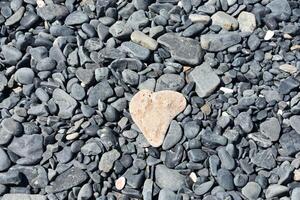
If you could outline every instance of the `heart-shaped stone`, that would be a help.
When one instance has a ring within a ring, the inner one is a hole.
[[[129,110],[133,120],[139,128],[144,135],[147,140],[151,145],[155,147],[159,147],[163,142],[166,133],[170,123],[172,119],[185,109],[186,105],[186,100],[184,96],[180,93],[173,91],[166,90],[153,93],[152,91],[148,90],[142,90],[134,95],[129,105]]]

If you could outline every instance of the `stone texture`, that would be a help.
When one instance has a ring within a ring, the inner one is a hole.
[[[2,198],[1,200],[47,200],[47,197],[43,195],[33,194],[5,194]]]
[[[239,29],[243,32],[253,32],[255,30],[256,26],[256,22],[255,15],[252,13],[243,11],[243,12],[240,13],[238,17],[239,27]]]
[[[242,40],[241,36],[237,33],[233,33],[228,32],[228,33],[213,34],[209,34],[201,35],[201,47],[206,50],[213,52],[223,51],[224,50],[236,44],[240,43],[241,39]]]
[[[148,49],[152,50],[156,50],[158,46],[158,45],[157,41],[148,36],[142,32],[140,31],[134,31],[131,35],[131,40],[136,43]]]
[[[172,119],[186,108],[186,100],[183,95],[177,92],[171,91],[160,91],[154,93],[148,90],[142,90],[133,96],[129,105],[129,110],[133,120],[142,132],[147,140],[152,146],[156,147],[160,146],[163,142],[166,132]]]
[[[214,25],[218,25],[222,27],[223,29],[230,30],[235,30],[237,29],[239,24],[237,20],[233,17],[222,11],[217,11],[211,18],[213,26]]]

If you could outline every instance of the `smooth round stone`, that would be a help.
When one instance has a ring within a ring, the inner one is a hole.
[[[55,69],[56,67],[56,61],[53,59],[48,57],[46,58],[45,58],[41,60],[37,63],[36,68],[39,71],[50,71]]]
[[[293,189],[291,196],[291,200],[299,200],[300,198],[300,187],[297,187]]]
[[[199,133],[200,129],[200,127],[197,122],[193,121],[189,121],[191,122],[186,122],[188,123],[184,124],[184,135],[189,139],[195,138]]]
[[[77,200],[91,199],[93,195],[93,189],[91,184],[87,183],[88,184],[83,185],[80,190],[77,197],[79,199]]]
[[[118,190],[122,190],[125,186],[126,182],[126,178],[124,177],[120,177],[116,180],[115,185]]]
[[[241,187],[245,186],[248,180],[248,176],[244,174],[237,174],[234,178],[234,182],[235,186],[240,187]]]
[[[84,89],[80,84],[76,83],[72,85],[71,92],[71,96],[77,100],[82,100],[85,96],[85,91]]]
[[[222,168],[218,170],[217,175],[217,181],[221,187],[222,187],[226,190],[233,190],[234,188],[234,184],[233,177],[230,171],[226,169]]]
[[[259,195],[261,191],[261,187],[255,182],[250,182],[242,188],[242,193],[246,198],[250,200],[254,200],[258,199]]]
[[[201,149],[193,149],[189,151],[188,152],[188,156],[190,161],[195,162],[199,162],[204,161],[207,157],[208,156],[206,152]]]
[[[11,166],[11,162],[8,156],[5,151],[1,148],[0,149],[0,171],[2,171],[6,170]]]
[[[65,20],[65,24],[69,26],[82,24],[88,21],[89,19],[89,18],[86,14],[81,11],[75,11],[73,12],[67,16]]]
[[[4,129],[13,135],[17,135],[17,136],[23,133],[23,127],[21,123],[11,118],[7,118],[3,119],[3,120],[1,124],[3,129]]]
[[[33,70],[30,68],[21,68],[17,70],[15,74],[15,78],[16,82],[17,82],[21,84],[29,84],[33,83],[33,79],[35,75],[34,74]]]

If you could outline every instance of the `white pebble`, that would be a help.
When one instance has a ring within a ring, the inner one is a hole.
[[[274,31],[268,30],[266,33],[266,34],[264,38],[264,40],[268,41],[269,40],[274,36]]]

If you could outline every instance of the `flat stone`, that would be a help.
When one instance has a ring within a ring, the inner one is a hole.
[[[106,172],[106,173],[110,171],[113,166],[115,161],[120,157],[120,153],[115,149],[112,150],[108,152],[105,152],[102,156],[99,163],[99,167],[98,165],[100,171]]]
[[[114,23],[109,29],[109,33],[110,33],[115,37],[119,39],[122,39],[129,38],[131,33],[132,33],[132,28],[127,24],[123,21],[118,21]]]
[[[33,134],[31,135],[24,135],[20,137],[14,137],[14,138],[10,144],[9,143],[8,149],[14,153],[20,157],[17,161],[18,164],[22,165],[22,164],[26,165],[35,164],[42,158],[43,150],[43,136],[38,134]]]
[[[239,24],[237,20],[233,17],[222,11],[219,11],[214,14],[213,14],[211,18],[212,22],[212,25],[216,25],[220,26],[225,29],[228,30],[236,30],[238,28]]]
[[[251,158],[251,162],[258,166],[259,167],[266,168],[264,169],[269,169],[269,170],[275,167],[276,166],[276,162],[273,154],[271,149],[265,149],[267,150],[262,150],[257,153]]]
[[[177,92],[171,91],[160,91],[154,93],[148,90],[141,90],[133,96],[129,105],[129,109],[131,116],[133,120],[142,132],[147,140],[152,146],[156,147],[160,146],[163,142],[166,132],[172,119],[185,109],[186,105],[186,101],[183,95]]]
[[[142,194],[144,200],[152,200],[153,194],[152,195],[153,191],[153,181],[150,179],[146,179],[144,182]]]
[[[0,149],[0,171],[4,171],[8,169],[11,165],[11,161],[8,156],[6,152],[1,148]]]
[[[188,75],[189,80],[195,82],[196,86],[196,91],[197,95],[201,97],[205,97],[211,94],[217,88],[220,83],[220,79],[216,73],[213,70],[208,63],[203,63],[202,65],[198,66],[191,71]]]
[[[25,200],[47,200],[47,197],[43,195],[33,194],[5,194],[2,198],[2,200],[22,200],[20,199]]]
[[[300,199],[300,187],[297,187],[293,189],[291,195],[291,200],[296,200]]]
[[[260,132],[272,141],[277,141],[279,139],[281,130],[281,127],[277,118],[273,117],[269,119],[260,124]]]
[[[193,65],[195,65],[199,64],[202,60],[203,56],[203,52],[200,46],[198,41],[189,38],[181,37],[173,33],[166,33],[158,38],[158,43],[164,46],[169,50],[171,54],[174,59],[182,64]]]
[[[264,38],[265,41],[271,40],[273,37],[275,33],[274,31],[268,30],[265,35]]]
[[[266,188],[265,195],[267,199],[279,196],[284,194],[288,192],[289,190],[289,188],[285,186],[277,184],[272,184],[274,185],[270,185],[267,189]]]
[[[268,3],[266,7],[270,9],[273,15],[275,15],[277,17],[281,18],[283,14],[284,19],[288,19],[288,18],[291,14],[291,8],[288,1],[286,0],[273,0],[269,4]],[[284,16],[285,15],[287,16]]]
[[[45,189],[47,193],[55,193],[70,189],[79,185],[84,182],[88,177],[86,173],[82,170],[81,169],[76,167],[72,167],[56,177],[54,181],[52,183],[54,184],[50,186],[47,186]]]
[[[300,149],[300,134],[299,134],[294,131],[292,131],[282,135],[279,140],[280,143],[282,147],[282,151],[281,154],[283,154],[285,156],[291,155],[299,151]]]
[[[190,13],[189,18],[193,23],[201,23],[205,24],[209,23],[211,19],[210,16],[206,15],[196,14],[191,14]]]
[[[2,45],[1,47],[2,51],[1,52],[3,55],[5,60],[4,61],[9,64],[11,65],[15,65],[22,57],[23,56],[21,51],[18,49],[12,46],[6,45]],[[23,69],[21,68],[17,70]],[[29,68],[24,68],[27,69]]]
[[[199,195],[203,195],[209,191],[213,185],[214,183],[214,181],[210,181],[200,184],[194,184],[193,189],[195,193],[195,194]]]
[[[164,189],[168,189],[172,191],[176,191],[182,187],[180,186],[183,186],[185,182],[185,176],[180,174],[178,171],[171,169],[170,169],[163,165],[157,165],[155,169],[155,181],[160,188]]]
[[[158,78],[156,84],[156,91],[168,90],[179,91],[184,87],[185,83],[184,79],[180,76],[176,74],[164,74]]]
[[[17,11],[6,20],[5,24],[6,26],[10,26],[15,24],[20,21],[25,11],[25,7],[20,7]]]
[[[126,53],[131,57],[133,57],[137,58],[141,60],[147,60],[149,58],[150,54],[150,50],[142,46],[132,42],[123,42],[121,45],[120,49]]]
[[[67,119],[72,117],[73,115],[73,113],[77,105],[77,104],[76,100],[63,90],[58,88],[53,91],[53,96],[54,102],[58,105],[59,109],[59,111],[58,116],[64,119]]]
[[[122,190],[125,186],[126,182],[126,178],[124,177],[120,177],[116,180],[115,185],[118,190]]]
[[[241,37],[238,33],[221,33],[219,34],[209,34],[201,35],[201,47],[206,50],[213,52],[217,52],[222,51],[228,48],[241,42],[242,38]]]
[[[149,19],[147,18],[144,10],[139,10],[135,12],[128,18],[127,22],[127,26],[128,25],[134,30],[140,30],[147,26],[149,22]]]
[[[287,64],[283,64],[279,66],[279,69],[283,71],[288,73],[293,74],[297,72],[297,68],[293,65]]]
[[[293,129],[299,134],[300,134],[300,122],[299,124],[300,120],[300,115],[295,115],[291,117],[290,118],[290,124]]]
[[[158,200],[172,200],[176,199],[177,195],[171,190],[167,189],[162,189],[162,191],[161,189],[158,197]]]
[[[89,18],[84,12],[80,11],[75,11],[71,13],[66,17],[65,22],[66,25],[70,26],[82,24],[86,22],[88,22]]]
[[[43,20],[47,21],[51,21],[63,19],[65,17],[69,14],[69,12],[67,8],[65,6],[57,4],[48,4],[46,5],[41,7],[37,7],[37,13]]]
[[[158,45],[157,41],[143,33],[144,32],[138,31],[134,31],[131,35],[131,40],[136,43],[146,48],[152,50],[156,50],[158,46]]]
[[[177,121],[173,120],[172,122],[171,120],[170,126],[163,143],[162,145],[162,149],[167,150],[171,148],[177,144],[181,139],[183,134],[182,131],[181,127],[178,123]]]
[[[234,188],[233,176],[230,171],[223,168],[222,168],[218,170],[217,175],[217,181],[221,187],[222,187],[226,190],[233,190]]]
[[[249,12],[243,11],[239,14],[238,19],[239,25],[239,29],[243,32],[253,32],[255,30],[256,26],[256,19],[254,14]]]
[[[289,76],[288,78],[281,80],[279,85],[278,90],[280,94],[288,94],[293,90],[296,88],[298,88],[300,86],[300,82],[296,79],[293,77]]]
[[[114,93],[113,90],[107,81],[103,80],[105,81],[102,81],[93,87],[90,91],[88,95],[88,100],[87,100],[89,105],[92,106],[96,106],[98,104],[98,100],[99,100],[103,101],[112,96],[113,96]]]
[[[261,191],[261,188],[259,184],[255,182],[248,182],[242,189],[242,193],[247,199],[252,200],[257,200]]]
[[[242,112],[234,119],[234,123],[236,126],[240,126],[243,131],[247,133],[250,133],[252,130],[254,125],[253,124],[250,114],[247,112]]]

